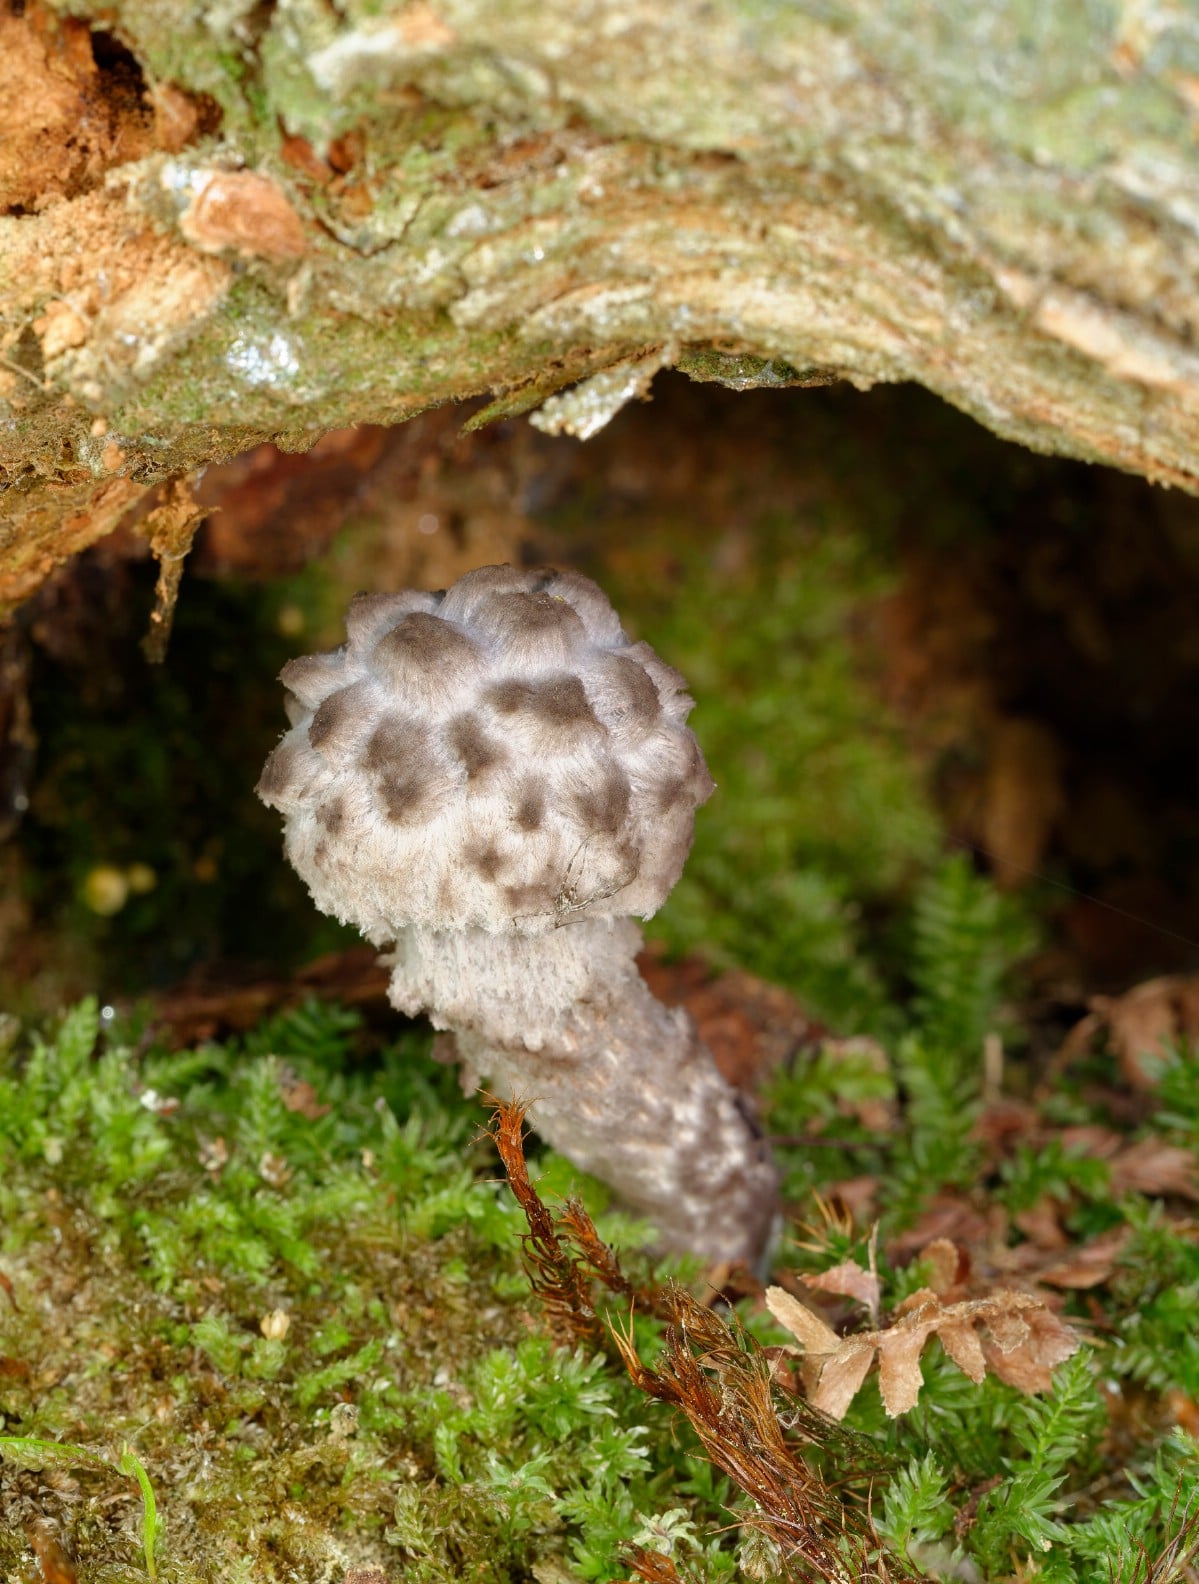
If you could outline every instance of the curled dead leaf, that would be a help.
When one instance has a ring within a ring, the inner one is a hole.
[[[1079,1345],[1079,1339],[1067,1322],[1047,1308],[1041,1307],[1027,1313],[1024,1340],[1004,1351],[989,1346],[984,1336],[983,1347],[988,1365],[1001,1380],[1028,1395],[1048,1391],[1052,1383],[1052,1370],[1075,1353]]]
[[[1069,1290],[1084,1290],[1100,1285],[1109,1278],[1131,1233],[1127,1226],[1120,1226],[1083,1244],[1061,1259],[1036,1270],[1037,1279],[1048,1285]]]
[[[895,1417],[915,1406],[923,1383],[919,1360],[929,1337],[937,1335],[950,1359],[977,1385],[989,1369],[1009,1384],[1029,1393],[1049,1389],[1052,1369],[1075,1351],[1080,1343],[1070,1326],[1033,1295],[1006,1289],[984,1298],[945,1305],[932,1289],[921,1289],[903,1300],[890,1327],[841,1338],[817,1316],[779,1287],[770,1287],[765,1300],[774,1317],[797,1337],[803,1352],[801,1378],[812,1405],[837,1420],[843,1417],[877,1355],[882,1399],[888,1416]]]
[[[969,1263],[967,1255],[950,1239],[941,1237],[932,1240],[918,1253],[917,1260],[927,1269],[932,1290],[941,1298],[945,1298],[961,1280]]]
[[[321,1102],[317,1090],[310,1082],[301,1079],[289,1069],[284,1069],[280,1074],[279,1083],[280,1095],[286,1109],[311,1121],[318,1120],[330,1112],[331,1108],[329,1104]]]
[[[1099,1034],[1105,1033],[1131,1086],[1142,1089],[1154,1087],[1154,1065],[1173,1041],[1199,1037],[1199,975],[1168,975],[1149,980],[1117,997],[1097,996],[1091,999],[1091,1012],[1069,1033],[1061,1051],[1067,1059],[1090,1047]]]
[[[865,1269],[854,1260],[848,1260],[817,1274],[804,1274],[801,1278],[805,1285],[816,1290],[851,1298],[867,1309],[873,1321],[877,1323],[881,1300],[880,1284],[876,1273]]]
[[[1199,1164],[1193,1151],[1184,1147],[1166,1143],[1163,1139],[1152,1135],[1139,1140],[1119,1151],[1111,1161],[1111,1180],[1113,1191],[1119,1193],[1131,1190],[1153,1196],[1171,1194],[1192,1200],[1199,1200]]]

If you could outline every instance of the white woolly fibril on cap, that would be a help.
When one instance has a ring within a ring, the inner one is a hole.
[[[682,678],[644,643],[630,643],[602,589],[576,572],[520,571],[506,566],[471,571],[444,594],[359,595],[347,612],[347,643],[336,652],[293,659],[282,671],[292,727],[266,763],[256,791],[286,816],[285,850],[321,909],[356,925],[375,943],[391,941],[404,926],[535,932],[578,918],[653,914],[673,887],[691,846],[694,812],[714,788],[696,740],[685,722],[692,705]]]

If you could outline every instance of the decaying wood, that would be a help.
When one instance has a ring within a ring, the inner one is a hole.
[[[701,8],[643,0],[416,0],[400,5],[179,7],[166,0],[117,0],[85,28],[36,5],[0,20],[0,205],[0,477],[8,494],[0,544],[0,601],[11,605],[150,486],[269,437],[300,450],[337,424],[400,420],[426,407],[492,391],[495,413],[542,408],[534,422],[585,436],[668,365],[736,386],[918,380],[1002,434],[1035,448],[1103,461],[1169,484],[1199,490],[1199,153],[1199,84],[1185,9],[1129,3],[1110,12],[998,0],[838,0],[759,8],[718,0]]]

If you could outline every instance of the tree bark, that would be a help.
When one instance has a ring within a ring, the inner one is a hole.
[[[432,405],[492,393],[488,417],[539,409],[534,422],[586,436],[666,366],[737,386],[917,380],[1008,438],[1199,491],[1199,39],[1184,7],[1037,4],[1016,0],[694,0],[433,0],[324,7],[311,0],[179,6],[174,0],[115,0],[97,21],[31,7],[0,22],[0,381],[0,604],[16,604],[65,556],[102,534],[152,486],[267,439],[300,450],[331,428],[363,420],[395,422]]]

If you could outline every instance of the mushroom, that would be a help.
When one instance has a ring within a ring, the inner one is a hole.
[[[498,1094],[529,1099],[535,1129],[575,1164],[610,1184],[624,1202],[653,1221],[665,1246],[730,1260],[760,1258],[776,1212],[777,1177],[764,1140],[683,1011],[664,1008],[652,995],[635,966],[642,934],[630,915],[652,916],[678,879],[692,841],[695,808],[714,790],[697,741],[685,722],[692,705],[682,677],[643,643],[631,643],[602,589],[579,573],[497,567],[473,570],[444,593],[359,594],[349,607],[343,648],[293,660],[282,671],[291,726],[263,769],[257,795],[285,815],[285,852],[319,906],[390,950],[390,998],[395,1008],[453,1032],[464,1068]]]

